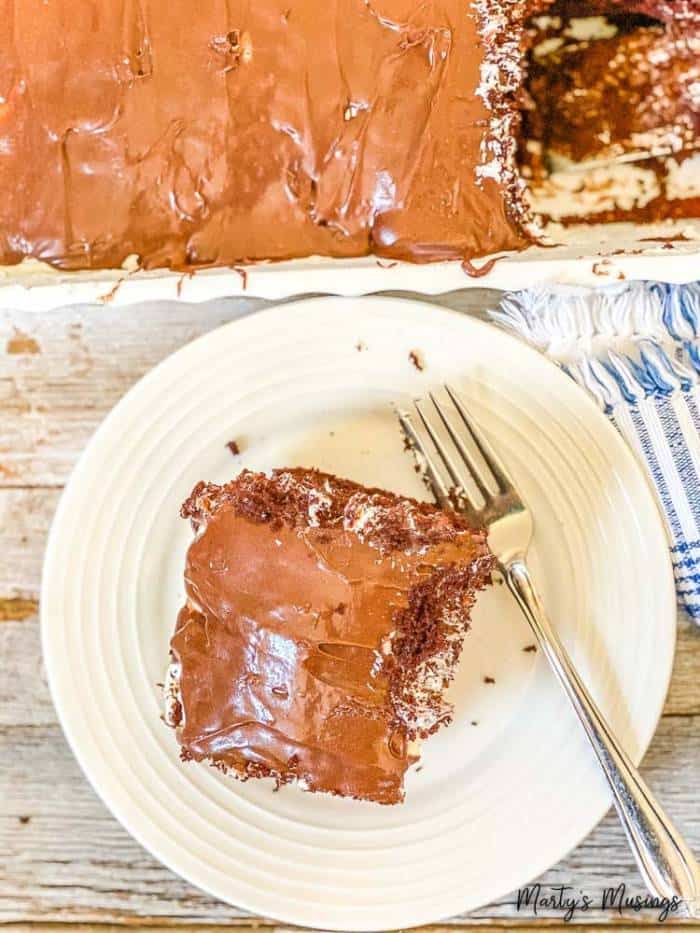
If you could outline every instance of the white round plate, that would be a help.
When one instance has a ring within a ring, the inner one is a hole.
[[[401,437],[393,407],[447,380],[462,389],[476,419],[502,454],[536,517],[532,565],[548,608],[588,685],[635,761],[640,758],[654,733],[669,681],[674,645],[674,596],[667,548],[660,519],[641,472],[614,429],[575,384],[542,356],[493,327],[428,304],[386,298],[325,298],[284,305],[226,325],[181,349],[140,381],[113,410],[84,452],[60,503],[50,537],[43,579],[42,624],[44,655],[55,704],[74,754],[101,797],[133,836],[170,868],[217,898],[286,923],[359,931],[414,926],[469,910],[507,894],[558,861],[589,832],[609,807],[610,797],[588,746],[541,653],[524,650],[534,639],[504,590],[497,585],[481,597],[452,694],[456,705],[455,723],[425,743],[421,769],[408,775],[406,803],[392,807],[310,794],[288,786],[275,794],[268,782],[239,783],[204,765],[180,763],[174,735],[161,721],[160,682],[168,661],[168,642],[183,595],[182,568],[191,530],[177,515],[180,504],[198,479],[225,481],[244,467],[313,466],[401,493],[425,496]],[[243,453],[234,459],[225,444],[237,440]]]

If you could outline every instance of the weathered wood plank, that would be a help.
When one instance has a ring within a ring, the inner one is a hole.
[[[172,351],[202,333],[258,306],[260,302],[245,301],[230,303],[215,302],[197,309],[173,303],[118,309],[107,307],[68,309],[55,315],[0,312],[0,347],[7,349],[0,357],[0,479],[7,485],[62,485],[96,426],[124,393],[144,373]]]
[[[138,918],[138,928],[148,929],[148,933],[171,933],[175,927],[178,933],[218,933],[230,929],[238,933],[252,933],[263,929],[267,933],[299,933],[299,927],[282,926],[264,918],[253,921],[242,919],[234,924],[196,924],[174,921],[164,924],[160,918]],[[11,923],[3,926],[3,933],[65,933],[66,925],[59,922],[33,922],[29,923]],[[422,926],[414,929],[419,933],[453,933],[456,928],[464,932],[479,929],[484,924],[469,921],[453,920],[442,924]],[[124,933],[126,927],[134,928],[133,924],[117,924],[77,923],[69,925],[72,933]],[[537,922],[537,927],[546,926],[549,933],[590,933],[590,925],[541,920]],[[492,933],[523,933],[535,929],[534,924],[517,921],[499,922],[488,925]],[[615,925],[615,933],[637,933],[639,925],[632,926],[623,921]],[[690,923],[683,926],[685,931],[700,929],[700,925]]]
[[[13,621],[19,621],[36,615],[38,608],[38,600],[26,599],[19,597],[13,597],[8,599],[4,598],[0,599],[0,622]]]
[[[60,494],[59,489],[22,489],[0,488],[0,601],[0,620],[10,620],[25,616],[32,602],[38,600],[43,556],[50,525]]]
[[[71,308],[52,314],[0,311],[0,486],[60,485],[65,482],[80,452],[101,420],[128,389],[159,361],[192,339],[216,327],[268,304],[258,299],[232,299],[192,306],[173,302],[153,303],[124,308],[98,307]],[[437,298],[438,303],[477,313],[496,302],[498,292],[475,289]]]
[[[679,618],[676,651],[672,678],[664,710],[664,715],[700,714],[700,628],[683,614]],[[700,759],[698,764],[698,776],[700,782]]]
[[[228,922],[245,914],[206,897],[153,860],[112,818],[85,781],[57,725],[39,724],[32,726],[0,726],[0,917],[1,921],[42,920],[121,922],[141,917]],[[700,717],[668,717],[663,719],[642,770],[672,817],[678,821],[696,850],[700,849],[700,810],[697,806],[697,766],[700,761]],[[577,850],[541,878],[544,885],[572,884],[599,899],[602,887],[625,882],[632,893],[643,891],[619,823],[611,813]],[[472,920],[528,919],[528,912],[517,913],[513,895],[470,915]],[[585,920],[615,921],[616,914],[587,913]],[[627,913],[617,919],[650,919]]]
[[[56,714],[49,692],[42,661],[38,618],[35,614],[31,619],[0,623],[0,657],[2,661],[2,675],[0,679],[0,727],[20,727],[51,726],[56,724]],[[6,762],[0,761],[0,775],[6,766]]]

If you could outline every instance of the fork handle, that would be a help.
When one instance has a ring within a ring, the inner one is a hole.
[[[528,620],[551,666],[569,698],[584,728],[612,790],[614,803],[641,873],[650,892],[656,897],[683,900],[689,916],[700,917],[700,868],[688,846],[654,797],[612,732],[610,727],[588,692],[563,645],[549,621],[524,560],[517,558],[500,565],[506,582]]]

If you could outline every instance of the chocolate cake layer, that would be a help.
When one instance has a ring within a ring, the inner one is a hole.
[[[560,0],[533,23],[521,142],[522,171],[532,180],[529,185],[534,212],[566,222],[580,222],[582,217],[601,222],[623,220],[638,222],[700,216],[700,3],[588,3]],[[655,151],[659,157],[630,163],[606,165],[606,159]],[[597,20],[575,18],[581,7],[610,14]],[[571,163],[599,165],[586,172],[568,172]],[[615,10],[632,8],[639,12],[622,15]]]
[[[257,3],[229,0],[193,7],[182,0],[23,0],[5,0],[0,53],[0,262],[10,264],[30,256],[63,268],[118,267],[131,255],[145,268],[170,267],[178,269],[316,254],[340,257],[372,253],[421,261],[480,255],[525,245],[515,176],[509,164],[514,150],[514,108],[505,99],[518,83],[519,29],[526,3],[482,0],[472,9],[464,0],[261,0]]]
[[[673,35],[660,25],[644,25],[597,40],[563,40],[561,45],[534,62],[530,69],[528,88],[534,100],[534,109],[528,112],[524,131],[527,138],[540,138],[544,150],[576,162],[613,157],[626,152],[665,148],[680,153],[700,144],[700,22],[696,34]]]
[[[267,476],[246,471],[226,486],[198,485],[182,509],[197,533],[188,551],[185,575],[187,597],[171,642],[172,661],[167,690],[167,720],[175,727],[184,759],[203,760],[243,778],[271,776],[281,783],[296,781],[304,788],[392,804],[403,798],[403,774],[417,756],[415,740],[426,737],[450,719],[451,709],[443,696],[459,657],[475,592],[486,584],[492,565],[483,533],[471,530],[459,515],[314,471],[286,470]]]

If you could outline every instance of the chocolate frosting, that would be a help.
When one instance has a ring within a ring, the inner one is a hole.
[[[402,798],[402,775],[416,758],[409,739],[420,730],[411,719],[421,704],[421,674],[436,674],[438,657],[446,665],[439,675],[438,694],[449,680],[460,649],[475,588],[483,584],[491,567],[482,535],[468,532],[457,517],[386,494],[379,500],[347,496],[363,488],[350,484],[325,492],[323,474],[285,474],[275,480],[249,473],[227,487],[199,487],[186,509],[198,530],[188,552],[185,574],[187,602],[180,613],[171,647],[180,685],[174,721],[185,758],[204,759],[244,777],[271,775],[282,781],[299,780],[306,788],[393,804]],[[402,527],[399,511],[415,520]],[[450,708],[441,707],[436,714],[446,720]]]
[[[356,256],[370,253],[419,261],[481,255],[526,244],[509,212],[512,190],[497,173],[477,178],[476,167],[492,157],[485,144],[499,145],[487,94],[480,90],[481,68],[488,52],[475,14],[463,0],[263,0],[220,0],[194,8],[181,0],[22,0],[5,0],[0,45],[0,262],[11,263],[31,256],[63,268],[117,267],[134,254],[144,268],[179,268],[311,255]],[[513,25],[501,16],[499,36]]]
[[[551,0],[325,0],[222,0],[193,9],[185,0],[3,0],[0,59],[0,264],[33,257],[64,269],[117,268],[133,256],[141,267],[182,269],[319,255],[339,257],[374,255],[421,262],[453,258],[465,259],[527,246],[530,228],[515,164],[525,20],[552,6]],[[698,0],[559,0],[559,5],[578,14],[609,10],[641,12],[688,30],[698,22]]]

